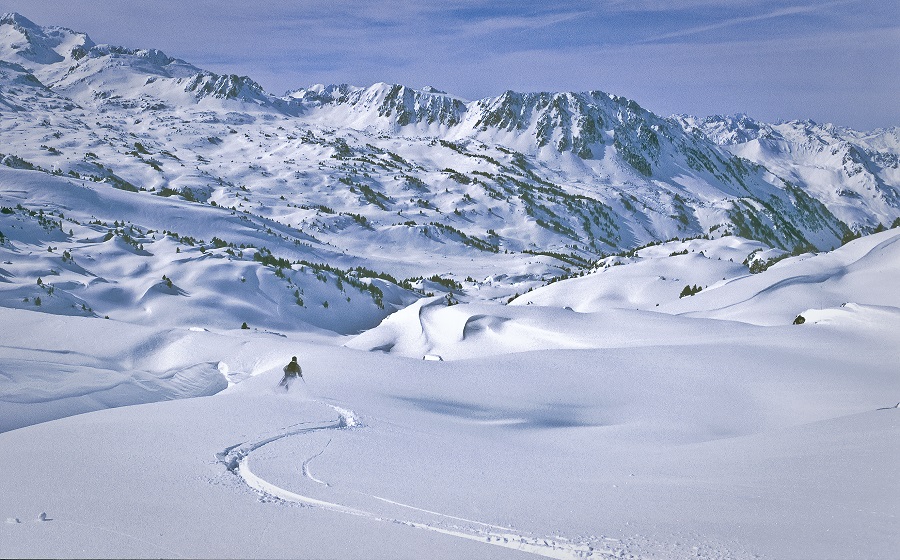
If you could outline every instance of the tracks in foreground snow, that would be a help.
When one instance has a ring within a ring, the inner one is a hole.
[[[362,517],[376,521],[393,523],[520,551],[544,557],[562,559],[620,557],[623,551],[619,549],[599,548],[587,543],[578,543],[562,537],[543,538],[518,534],[509,528],[439,513],[371,495],[363,495],[399,511],[415,512],[418,517],[432,518],[433,522],[414,521],[376,513],[369,510],[302,495],[280,487],[256,475],[250,468],[250,456],[253,452],[270,443],[286,438],[319,431],[352,429],[361,425],[354,412],[322,402],[338,414],[337,420],[317,422],[305,422],[288,428],[274,435],[228,447],[217,455],[217,459],[252,489],[261,494],[281,501],[317,507],[340,513]],[[327,487],[331,486],[312,476],[308,469],[309,462],[324,453],[324,449],[303,463],[303,472],[307,479]]]

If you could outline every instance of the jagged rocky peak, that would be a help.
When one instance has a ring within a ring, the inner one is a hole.
[[[795,120],[770,124],[759,122],[745,115],[727,117],[717,116],[704,118],[679,117],[685,126],[701,131],[708,138],[736,155],[751,161],[788,180],[821,201],[854,231],[871,231],[880,224],[892,223],[900,206],[900,191],[897,187],[900,165],[897,149],[900,144],[889,129],[862,133],[829,123],[819,123],[809,120]]]
[[[169,56],[165,53],[157,49],[130,49],[122,47],[109,45],[98,45],[91,48],[85,55],[95,58],[106,56],[116,57],[127,56],[142,59],[154,65],[161,66],[166,66],[177,62],[184,63],[184,61]]]
[[[286,97],[306,102],[323,104],[328,103],[337,103],[346,98],[347,93],[352,89],[354,90],[359,88],[345,84],[334,85],[315,84],[309,87],[290,91],[287,92]]]
[[[6,14],[0,20],[0,59],[20,64],[33,73],[44,83],[69,95],[78,95],[70,88],[87,87],[99,86],[91,79],[100,72],[127,72],[158,77],[184,78],[198,74],[201,70],[179,59],[171,57],[157,49],[135,49],[105,44],[96,45],[86,34],[61,27],[40,27],[19,14]],[[114,95],[128,97],[130,92],[118,91]],[[104,84],[108,85],[109,80],[103,79]]]
[[[15,12],[8,12],[0,16],[0,26],[12,26],[20,32],[24,34],[28,33],[28,31],[40,33],[42,32],[41,28],[24,16]]]
[[[488,142],[510,141],[528,152],[545,148],[558,152],[570,152],[584,159],[599,158],[605,145],[613,145],[624,154],[628,162],[644,175],[650,175],[649,161],[656,158],[659,147],[657,132],[673,125],[642,108],[634,101],[599,91],[554,93],[550,92],[524,93],[508,91],[497,97],[468,102],[430,87],[419,90],[396,84],[378,83],[365,88],[347,85],[317,85],[287,93],[289,98],[310,109],[347,107],[343,116],[331,111],[331,118],[343,118],[355,125],[397,128],[413,126],[440,134],[442,129],[455,138],[476,137]],[[429,128],[436,124],[444,129]]]
[[[719,145],[732,145],[747,142],[772,133],[770,129],[742,112],[732,115],[715,115],[702,118],[685,115],[680,115],[674,118],[679,121],[686,130],[706,135]]]
[[[356,116],[367,116],[373,119],[371,124],[376,124],[375,119],[386,119],[391,127],[403,127],[411,125],[422,125],[429,126],[434,124],[451,127],[460,123],[466,111],[466,102],[430,87],[420,90],[397,84],[378,83],[365,88],[345,84],[337,85],[316,85],[289,93],[288,96],[312,107],[347,105]]]
[[[690,116],[678,116],[677,118],[685,128],[699,130],[716,143],[725,146],[730,146],[750,142],[754,140],[773,140],[783,142],[808,142],[831,146],[837,143],[847,143],[847,139],[854,139],[864,136],[879,136],[881,131],[865,134],[830,123],[821,123],[811,120],[801,120],[781,121],[775,124],[771,124],[760,122],[745,114],[740,113],[726,116],[717,115],[701,118]]]
[[[530,122],[547,114],[562,116],[567,113],[573,116],[609,117],[613,122],[636,116],[644,117],[652,114],[632,100],[595,90],[586,92],[541,92],[525,93],[508,90],[498,97],[482,99],[476,102],[476,106],[482,114],[481,121],[485,126],[495,126],[507,129],[527,129]]]
[[[601,151],[600,146],[617,140],[624,145],[627,136],[635,135],[652,136],[651,126],[659,128],[662,119],[645,110],[632,100],[615,96],[600,91],[580,92],[547,92],[525,93],[508,91],[497,97],[479,100],[469,107],[471,127],[482,134],[493,129],[532,136],[537,148],[548,146],[560,152],[571,152],[584,159],[596,157]]]
[[[368,90],[367,98],[377,106],[379,116],[390,118],[399,126],[404,126],[417,123],[431,124],[435,123],[448,126],[454,126],[461,121],[461,116],[466,112],[466,106],[463,101],[435,91],[420,91],[400,85],[377,84]]]
[[[6,13],[0,19],[0,58],[15,61],[18,57],[23,63],[40,64],[44,65],[79,59],[95,46],[94,42],[84,33],[77,32],[67,28],[55,26],[41,27],[18,13]]]
[[[194,93],[200,99],[209,97],[221,99],[263,100],[268,97],[261,85],[246,76],[239,76],[234,74],[226,75],[219,75],[211,72],[201,71],[186,81],[185,91]]]

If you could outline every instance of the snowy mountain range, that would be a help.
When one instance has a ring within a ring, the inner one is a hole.
[[[761,124],[746,117],[659,117],[624,98],[604,93],[505,93],[496,97],[469,102],[430,87],[319,85],[275,97],[248,77],[217,75],[155,50],[98,45],[85,34],[60,27],[42,27],[16,13],[0,17],[0,142],[1,181],[36,185],[34,191],[4,199],[4,207],[26,221],[36,212],[54,214],[71,255],[91,254],[93,238],[113,236],[139,248],[146,263],[157,259],[158,233],[181,244],[188,240],[204,259],[210,253],[282,276],[289,265],[300,263],[335,286],[335,294],[306,278],[287,278],[288,296],[311,324],[343,332],[358,332],[424,294],[453,292],[457,298],[490,285],[494,299],[504,299],[558,277],[587,270],[599,259],[665,240],[736,235],[787,252],[830,249],[859,234],[894,225],[900,217],[900,146],[897,129],[864,133],[810,123]],[[70,294],[76,309],[102,308],[84,279],[73,280]],[[346,292],[348,282],[373,308],[363,312]],[[326,320],[349,300],[346,312],[366,320]],[[170,267],[169,279],[180,276],[168,255],[147,271]],[[35,204],[49,184],[55,195],[43,207]],[[91,224],[95,235],[78,235],[71,226]],[[329,313],[312,312],[311,300],[332,307]],[[97,268],[86,271],[114,282],[121,280]],[[142,288],[129,297],[136,304],[149,296]],[[284,324],[265,312],[269,328]]]
[[[405,237],[414,237],[431,220],[466,234],[450,236],[457,245],[469,237],[495,248],[573,253],[583,258],[634,247],[651,241],[729,231],[782,247],[834,248],[849,231],[868,231],[899,217],[896,129],[866,135],[833,127],[819,128],[805,137],[744,119],[666,119],[650,113],[631,100],[604,93],[505,93],[498,97],[467,102],[429,87],[419,91],[402,85],[377,84],[371,87],[317,86],[274,97],[248,77],[215,75],[157,51],[96,45],[87,35],[58,27],[40,27],[18,14],[7,14],[0,22],[0,59],[22,67],[6,66],[2,95],[20,134],[31,127],[34,137],[9,139],[4,147],[10,154],[50,170],[83,173],[86,154],[132,185],[152,191],[188,189],[202,201],[233,207],[232,199],[244,196],[273,216],[283,195],[287,205],[323,206],[365,215],[371,229],[353,232],[352,237],[370,237],[398,227],[397,213],[413,218]],[[74,109],[44,126],[64,128],[65,137],[41,140],[39,112],[69,102]],[[835,147],[842,142],[841,154],[810,159],[821,146]],[[821,174],[792,172],[790,163],[824,169]],[[771,146],[754,152],[741,138]],[[846,198],[854,195],[862,202],[847,210]],[[303,218],[327,222],[331,220],[320,213]],[[134,156],[136,141],[148,152]]]
[[[601,92],[517,93],[469,102],[431,87],[318,85],[274,96],[249,77],[214,74],[156,50],[95,44],[86,34],[8,14],[0,18],[0,436],[6,467],[0,481],[0,557],[656,558],[889,558],[900,548],[897,493],[900,312],[900,129],[861,132],[812,122],[762,123],[747,117],[661,117],[624,98]],[[304,378],[282,379],[282,367],[298,355]]]
[[[707,137],[736,155],[762,165],[802,188],[824,204],[840,219],[859,232],[871,231],[880,224],[886,226],[895,221],[898,202],[897,184],[900,179],[900,131],[897,127],[869,132],[860,132],[829,124],[820,124],[810,121],[794,121],[772,125],[756,121],[744,115],[731,117],[685,118],[680,119],[686,129],[702,131]]]

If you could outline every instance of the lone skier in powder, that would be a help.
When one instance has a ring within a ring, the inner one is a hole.
[[[283,368],[284,376],[279,385],[287,390],[289,389],[290,381],[298,377],[302,379],[302,370],[298,363],[296,355],[294,356],[288,364]]]

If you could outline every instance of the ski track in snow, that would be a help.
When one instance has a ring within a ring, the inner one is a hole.
[[[309,464],[315,459],[322,455],[327,449],[333,439],[329,439],[329,440],[320,452],[311,457],[302,463],[302,471],[305,476],[314,482],[326,486],[330,486],[328,483],[318,479],[312,475],[309,469]]]
[[[262,495],[286,502],[318,507],[331,511],[366,518],[375,521],[393,523],[520,551],[544,557],[558,559],[620,557],[623,551],[604,548],[596,548],[588,544],[573,542],[563,537],[543,538],[517,534],[510,528],[458,517],[416,507],[373,495],[360,494],[391,505],[434,516],[444,520],[458,521],[485,528],[480,530],[470,527],[446,527],[420,522],[387,517],[362,509],[301,495],[273,484],[254,474],[250,467],[250,454],[262,447],[277,440],[318,431],[351,429],[362,426],[353,412],[318,400],[338,413],[337,421],[307,422],[295,425],[304,427],[287,429],[279,434],[231,446],[217,454],[217,459],[249,487]],[[333,440],[329,440],[321,451],[304,462],[302,468],[303,475],[316,483],[329,487],[329,484],[314,477],[308,467],[310,462],[324,453]]]

